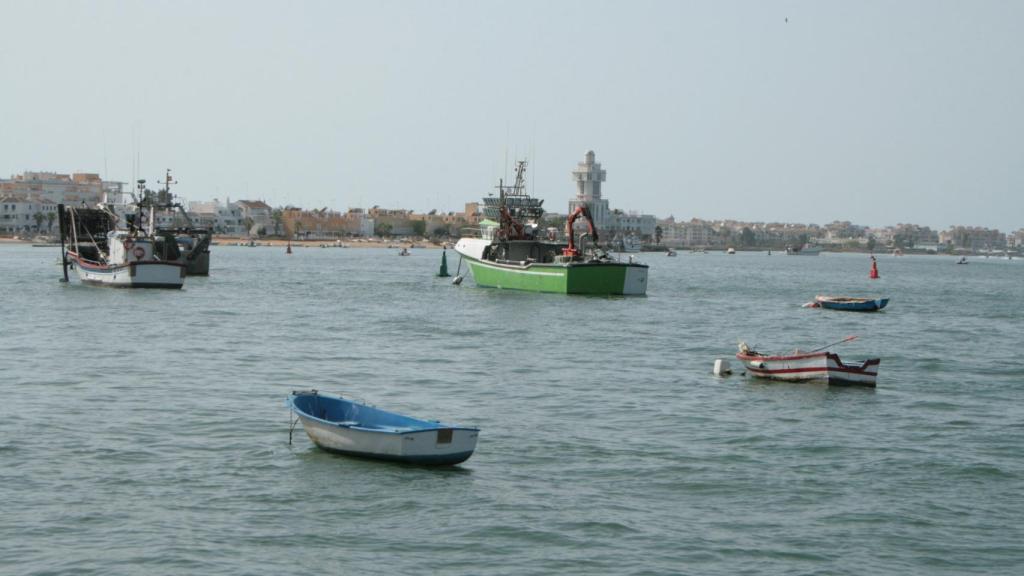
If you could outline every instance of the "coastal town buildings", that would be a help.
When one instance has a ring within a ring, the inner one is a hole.
[[[300,238],[312,238],[316,239],[337,238],[343,236],[372,236],[374,232],[374,221],[366,210],[359,208],[351,208],[346,212],[333,211],[326,208],[311,210],[304,210],[292,207],[286,207],[283,211],[283,225],[285,234]]]
[[[834,221],[823,226],[824,232],[823,240],[827,242],[837,242],[842,243],[854,239],[865,237],[865,227],[856,225],[848,221]]]
[[[1024,247],[1024,227],[1012,233],[1007,235],[1007,246],[1016,248]]]
[[[242,220],[250,236],[255,236],[267,233],[274,228],[273,209],[268,204],[261,200],[240,200],[235,203],[240,212]]]
[[[771,222],[663,218],[612,208],[602,189],[608,174],[590,150],[571,173],[577,192],[568,204],[570,211],[583,204],[588,206],[605,242],[613,242],[628,235],[643,239],[644,243],[680,248],[783,248],[803,244],[814,244],[837,250],[913,250],[921,252],[990,252],[1024,247],[1024,228],[1008,233],[984,227],[954,226],[940,232],[923,225],[906,223],[877,227],[862,226],[848,221],[834,221],[825,225]],[[432,210],[422,214],[403,208],[349,208],[345,213],[325,208],[307,209],[291,206],[274,208],[265,200],[188,201],[188,216],[194,226],[210,229],[216,234],[236,236],[290,235],[311,239],[326,239],[350,236],[416,236],[437,238],[455,236],[479,225],[484,216],[479,202],[467,202],[461,212]],[[134,211],[134,196],[122,182],[104,181],[95,173],[70,173],[28,171],[0,180],[0,235],[53,234],[59,203],[92,206],[102,202],[122,215]],[[156,227],[182,227],[186,222],[179,212],[170,210],[156,214]],[[557,235],[563,233],[567,214],[545,213],[540,224]]]
[[[246,230],[241,208],[236,204],[231,203],[230,200],[225,204],[216,199],[212,201],[194,201],[188,203],[188,213],[193,223],[197,227],[212,230],[215,234],[234,235],[243,235]]]
[[[940,242],[951,246],[956,249],[969,250],[982,250],[1005,249],[1007,245],[1006,235],[998,230],[980,227],[954,226],[943,232],[939,238]]]
[[[54,203],[94,205],[104,200],[107,194],[119,194],[123,189],[123,183],[103,181],[96,173],[78,173],[66,174],[54,172],[26,171],[7,179],[0,179],[0,194],[23,197],[36,200],[48,200]]]
[[[30,199],[24,196],[10,194],[4,195],[0,193],[0,233],[9,234],[48,233],[53,230],[57,217],[57,202],[44,198]]]
[[[124,185],[120,182],[104,181],[95,173],[64,173],[41,171],[26,171],[6,179],[0,179],[0,234],[51,233],[57,217],[58,204],[93,206],[107,200],[108,196],[117,197],[123,195]]]
[[[668,219],[658,221],[663,245],[676,248],[726,248],[759,247],[783,249],[787,246],[821,242],[825,234],[818,225],[808,224],[748,222],[729,220],[709,221],[695,218],[685,222],[676,222],[673,216]]]

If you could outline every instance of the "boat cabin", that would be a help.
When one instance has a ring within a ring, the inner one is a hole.
[[[482,259],[500,262],[504,261],[520,263],[525,262],[552,263],[556,262],[562,251],[568,245],[564,243],[533,240],[512,240],[490,245],[484,248]]]

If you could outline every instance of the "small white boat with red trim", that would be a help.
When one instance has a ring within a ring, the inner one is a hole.
[[[133,226],[128,230],[115,229],[116,215],[105,209],[72,208],[61,205],[59,210],[61,230],[62,258],[65,282],[68,278],[67,269],[73,269],[83,284],[128,288],[162,288],[181,289],[188,271],[173,233],[151,234]]]
[[[818,381],[838,385],[857,385],[875,387],[880,359],[875,358],[852,363],[844,363],[836,353],[824,350],[832,345],[806,352],[796,350],[792,354],[774,355],[761,353],[751,349],[744,342],[740,342],[736,358],[741,361],[752,376],[769,379],[798,382],[807,381]],[[856,338],[850,337],[837,343],[846,342]]]

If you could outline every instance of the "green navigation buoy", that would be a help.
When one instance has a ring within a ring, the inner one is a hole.
[[[440,277],[449,277],[450,275],[448,272],[447,267],[446,254],[446,250],[443,250],[441,264],[439,272],[437,276]]]

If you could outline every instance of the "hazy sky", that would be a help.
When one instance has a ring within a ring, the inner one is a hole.
[[[575,189],[568,174],[591,148],[609,173],[604,191],[614,207],[666,216],[825,223],[837,219],[872,225],[912,222],[943,228],[954,223],[1014,230],[1024,226],[1024,1],[741,2],[533,1],[314,2],[64,2],[0,0],[0,176],[32,170],[100,172],[110,179],[129,181],[136,153],[141,159],[141,176],[156,181],[169,166],[181,182],[176,192],[189,199],[262,198],[270,203],[320,207],[379,206],[455,210],[489,192],[516,157],[530,156],[529,184],[549,210],[565,212]]]

